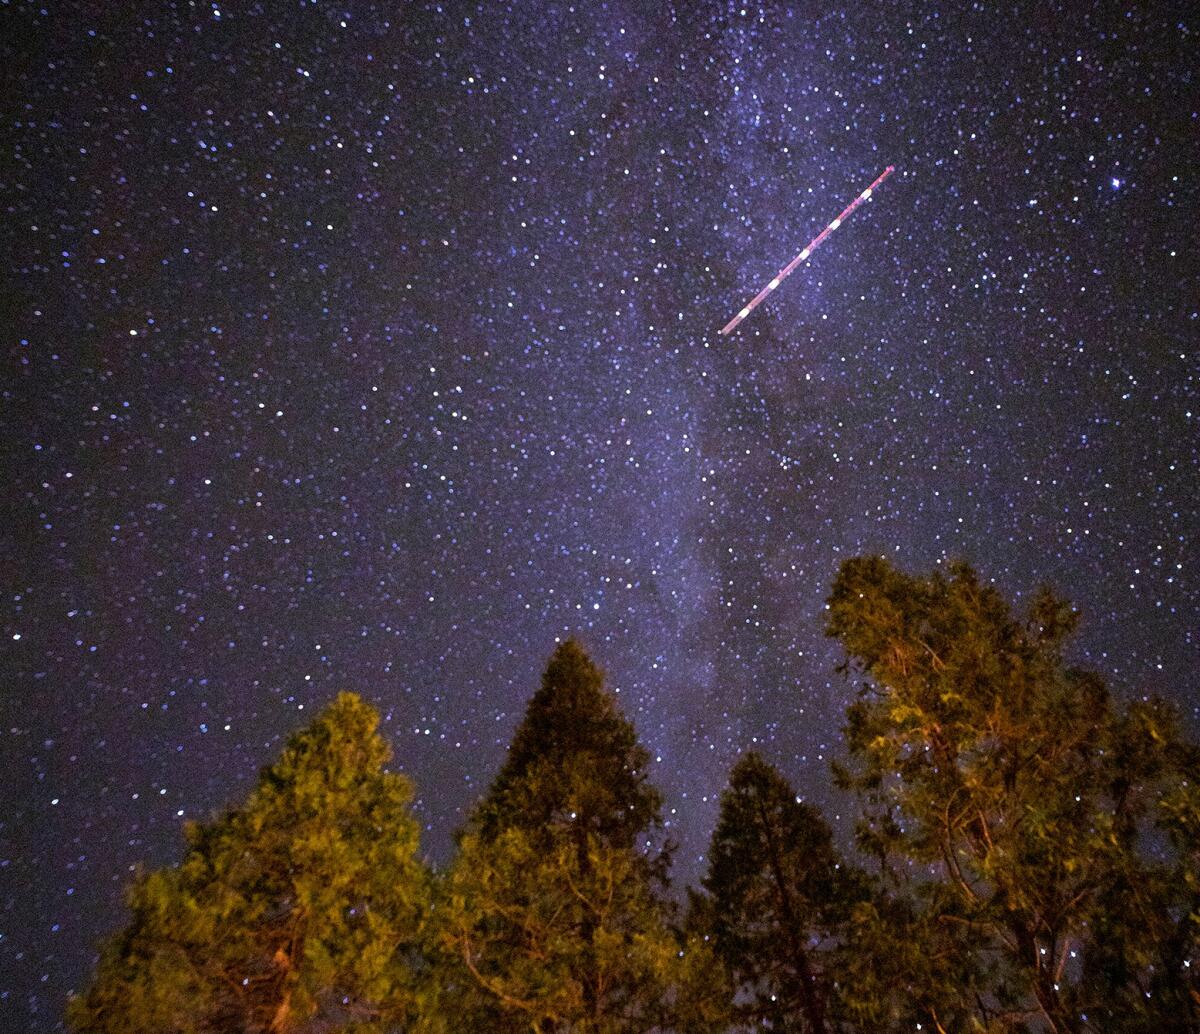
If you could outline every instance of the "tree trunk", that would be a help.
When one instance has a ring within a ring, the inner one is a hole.
[[[1053,969],[1053,952],[1049,950],[1046,957],[1052,961],[1050,966],[1045,965],[1036,936],[1023,924],[1018,923],[1013,930],[1021,954],[1029,961],[1030,975],[1034,996],[1052,1034],[1076,1034],[1082,1029],[1078,1019],[1065,1009],[1055,986],[1055,975]]]
[[[759,800],[759,812],[768,849],[768,856],[786,929],[786,934],[800,983],[800,998],[803,1011],[813,1034],[827,1034],[825,1019],[825,1002],[816,980],[807,952],[801,942],[798,924],[784,875],[777,842],[764,807]]]
[[[583,961],[581,979],[584,1013],[589,1021],[597,1020],[599,1007],[598,994],[599,979],[596,972],[595,943],[595,922],[586,900],[583,904],[580,928],[580,936],[583,946]],[[586,828],[581,818],[573,828],[576,851],[576,860],[579,871],[581,886],[588,887],[588,878],[591,874],[591,862],[588,852]]]

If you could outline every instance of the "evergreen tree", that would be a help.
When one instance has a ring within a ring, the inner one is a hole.
[[[834,1028],[829,1017],[833,983],[838,968],[839,937],[856,903],[864,897],[863,877],[845,866],[833,847],[831,831],[819,811],[800,801],[781,773],[753,751],[743,756],[732,769],[712,840],[709,872],[703,882],[704,895],[693,898],[693,909],[706,917],[719,956],[728,967],[738,994],[738,1013],[742,1021],[776,1030],[825,1034]]]
[[[377,732],[378,714],[355,695],[344,693],[309,727],[292,737],[279,761],[265,770],[246,803],[212,822],[186,828],[188,848],[181,865],[140,875],[128,893],[133,921],[104,947],[93,986],[70,1006],[69,1021],[80,1034],[214,1034],[222,1032],[374,1031],[402,1027],[412,1007],[414,978],[409,964],[426,907],[427,877],[416,857],[419,830],[407,811],[411,790],[405,777],[383,771],[390,751]]]
[[[604,687],[603,675],[576,641],[568,640],[555,650],[511,744],[504,764],[475,812],[470,827],[486,839],[494,839],[503,829],[518,827],[550,836],[566,820],[576,838],[590,832],[614,847],[631,848],[648,833],[661,827],[661,795],[648,781],[649,755],[637,740],[633,726],[620,713],[613,698]]]
[[[662,896],[668,853],[658,848],[660,796],[647,780],[648,755],[604,686],[602,675],[575,641],[557,648],[511,745],[507,760],[460,837],[458,856],[444,882],[438,910],[442,982],[439,1007],[446,1028],[483,1031],[612,1032],[713,1028],[723,1020],[720,997],[711,992],[717,973],[703,942],[682,940],[669,928],[669,909]]]
[[[1078,618],[1063,601],[1045,591],[1035,598],[1025,621],[1015,618],[1000,594],[963,565],[925,578],[907,576],[880,558],[859,558],[843,564],[829,601],[828,632],[844,646],[849,669],[869,680],[848,712],[847,741],[853,766],[840,772],[843,783],[862,794],[866,807],[858,842],[898,886],[909,885],[908,901],[916,908],[912,930],[957,930],[961,953],[973,959],[958,998],[963,1020],[989,1030],[1105,1031],[1131,1007],[1148,1016],[1144,986],[1163,980],[1196,1030],[1196,1002],[1181,973],[1196,940],[1186,892],[1171,892],[1140,851],[1157,822],[1180,842],[1172,859],[1161,867],[1183,876],[1196,870],[1186,834],[1194,800],[1168,790],[1177,784],[1184,750],[1165,710],[1152,702],[1121,708],[1095,675],[1068,667],[1061,654]],[[1168,944],[1153,928],[1168,926],[1179,935],[1167,961],[1157,956]],[[952,1030],[960,1024],[927,1014],[924,1021]]]

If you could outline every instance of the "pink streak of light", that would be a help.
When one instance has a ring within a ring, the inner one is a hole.
[[[873,193],[894,170],[895,166],[889,165],[876,179],[872,184],[863,191],[816,237],[786,266],[739,312],[720,331],[720,335],[728,335],[802,262],[864,201],[870,198]]]

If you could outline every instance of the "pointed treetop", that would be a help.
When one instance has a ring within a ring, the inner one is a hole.
[[[343,693],[305,728],[291,736],[279,760],[264,770],[249,797],[213,820],[187,827],[188,849],[179,864],[139,876],[129,892],[131,923],[105,946],[92,988],[69,1007],[72,1027],[87,1034],[152,1034],[205,1030],[283,1031],[341,1029],[351,1015],[367,1029],[405,1019],[415,1000],[414,979],[402,961],[415,946],[428,904],[427,874],[417,858],[419,829],[408,809],[412,789],[406,777],[382,769],[390,750],[378,732],[378,714],[355,694]]]
[[[515,734],[505,762],[473,818],[476,825],[487,837],[511,826],[534,828],[559,820],[579,821],[602,834],[631,842],[635,833],[658,821],[661,797],[646,781],[649,754],[638,743],[633,725],[621,714],[612,695],[605,688],[603,674],[576,640],[569,639],[556,648]]]
[[[514,737],[504,769],[515,776],[537,758],[549,755],[562,756],[575,752],[596,749],[623,723],[612,698],[604,687],[604,676],[577,641],[569,639],[556,648],[543,674],[540,688],[530,700],[524,719]]]
[[[836,965],[828,951],[830,934],[844,923],[862,896],[859,877],[842,863],[832,844],[832,832],[819,811],[800,801],[782,773],[755,752],[749,752],[738,759],[720,801],[720,811],[710,850],[710,869],[703,881],[705,895],[693,895],[694,919],[711,933],[718,956],[722,958],[738,991],[736,1008],[744,1025],[822,1033],[831,1029],[826,1020]]]
[[[753,751],[745,753],[732,768],[728,786],[721,796],[719,817],[710,852],[710,871],[703,883],[708,892],[721,896],[746,894],[748,886],[773,864],[778,867],[769,875],[794,881],[794,893],[807,895],[815,912],[833,903],[828,881],[839,866],[829,826],[816,808],[802,802],[784,776],[760,755]]]
[[[391,747],[378,732],[379,716],[377,710],[355,693],[342,692],[306,727],[291,735],[280,758],[261,772],[261,784],[257,796],[261,801],[264,794],[310,797],[314,807],[330,793],[345,792],[358,785],[367,773],[377,773],[391,758]],[[407,788],[406,781],[396,784]]]

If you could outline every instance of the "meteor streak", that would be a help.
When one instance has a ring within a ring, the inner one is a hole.
[[[864,190],[816,237],[786,266],[741,310],[720,331],[720,335],[728,335],[802,262],[807,259],[818,246],[853,213],[860,204],[871,197],[873,193],[894,170],[894,166],[889,165],[870,186]]]

